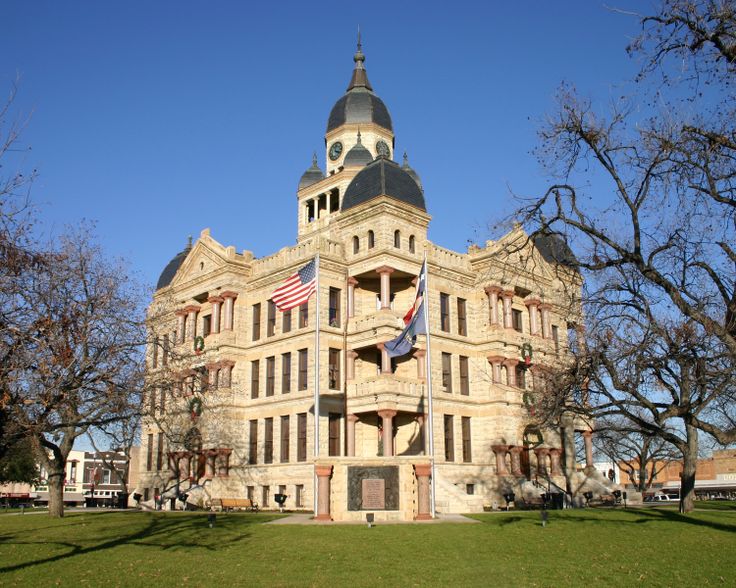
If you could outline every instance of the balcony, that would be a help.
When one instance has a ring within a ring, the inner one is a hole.
[[[363,412],[387,408],[410,412],[427,412],[426,404],[427,400],[425,396],[426,386],[424,382],[410,379],[399,378],[391,374],[382,374],[371,378],[348,384],[348,404],[351,412]]]

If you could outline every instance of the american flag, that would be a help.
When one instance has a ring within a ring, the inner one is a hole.
[[[300,269],[292,275],[278,288],[273,293],[271,298],[279,310],[284,311],[298,306],[307,301],[316,288],[316,263],[314,259],[312,261]]]

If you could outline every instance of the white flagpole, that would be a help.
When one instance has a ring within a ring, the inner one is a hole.
[[[315,323],[315,349],[314,396],[314,456],[315,460],[314,465],[314,488],[313,492],[314,496],[314,516],[318,516],[318,480],[316,472],[316,462],[319,457],[319,425],[320,403],[319,383],[320,373],[319,365],[320,353],[320,281],[319,274],[320,264],[319,249],[316,256],[315,270],[316,274]]]
[[[423,308],[426,331],[426,350],[425,359],[426,365],[425,369],[427,380],[428,414],[428,424],[427,431],[429,450],[429,455],[431,462],[431,478],[430,499],[431,515],[434,519],[436,515],[436,498],[434,436],[433,432],[434,426],[432,392],[432,382],[430,336],[429,309],[429,287],[427,257],[426,249],[425,248],[424,257],[425,278]]]

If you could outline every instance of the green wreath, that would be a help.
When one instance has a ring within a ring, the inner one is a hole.
[[[203,410],[202,403],[201,399],[195,397],[190,400],[189,405],[189,410],[193,419],[194,418],[201,416]]]
[[[205,342],[203,337],[201,336],[196,336],[194,339],[194,351],[198,354],[203,352],[205,346]]]
[[[531,430],[527,430],[524,434],[524,444],[530,446],[540,446],[544,441],[542,433],[539,429],[533,429]]]
[[[531,344],[527,342],[521,346],[521,357],[528,366],[531,362],[533,352]]]

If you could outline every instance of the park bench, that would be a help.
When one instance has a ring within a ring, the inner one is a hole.
[[[247,510],[253,512],[258,512],[259,508],[258,504],[247,498],[221,498],[219,501],[221,510],[225,511],[240,510]],[[213,508],[218,499],[214,499],[212,502]]]
[[[544,507],[544,502],[541,497],[532,497],[523,499],[523,504],[525,509],[533,510],[534,509],[540,509]]]

